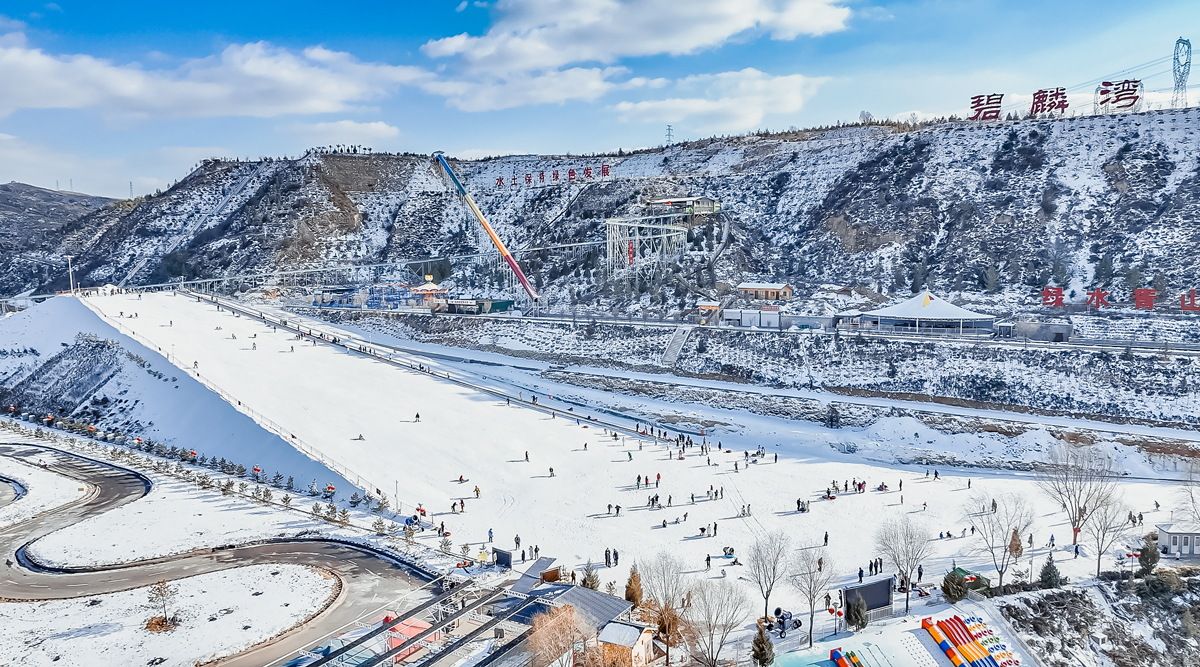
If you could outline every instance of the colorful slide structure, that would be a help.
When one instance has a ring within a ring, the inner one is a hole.
[[[439,163],[482,226],[501,255],[512,270],[526,292],[533,301],[538,301],[539,297],[509,251],[493,229],[458,178],[441,152],[433,153]]]
[[[844,653],[840,647],[830,651],[830,661],[834,662],[837,667],[863,667],[862,663],[853,651]]]
[[[1017,667],[1020,663],[993,634],[980,619],[971,618],[973,629],[969,627],[958,615],[948,619],[934,622],[932,618],[923,619],[922,626],[943,651],[955,667]],[[986,647],[978,640],[981,638],[990,646]]]

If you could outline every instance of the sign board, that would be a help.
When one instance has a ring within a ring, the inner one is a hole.
[[[779,311],[780,307],[776,305],[763,305],[761,308],[762,311],[777,312]]]

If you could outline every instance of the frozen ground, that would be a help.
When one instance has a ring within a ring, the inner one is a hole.
[[[704,557],[730,545],[742,552],[762,531],[782,529],[800,546],[812,546],[830,532],[830,547],[847,577],[874,556],[873,536],[880,520],[909,513],[956,538],[940,540],[925,570],[927,578],[939,578],[953,563],[991,571],[974,538],[962,538],[964,503],[971,491],[985,494],[1020,493],[1037,507],[1033,560],[1044,559],[1051,533],[1062,547],[1071,533],[1057,507],[1037,492],[1028,474],[985,470],[944,470],[936,482],[921,467],[873,463],[862,455],[841,453],[845,445],[859,443],[906,443],[948,452],[984,447],[1001,453],[1012,441],[997,434],[946,435],[907,418],[888,420],[867,429],[828,430],[813,424],[696,406],[658,405],[644,399],[625,399],[631,407],[649,402],[652,409],[695,411],[729,426],[719,437],[731,453],[713,453],[711,463],[690,449],[680,461],[666,445],[626,438],[613,439],[568,419],[555,419],[441,380],[431,374],[404,370],[326,346],[298,342],[259,323],[186,299],[147,294],[138,304],[139,317],[120,322],[161,345],[174,345],[179,359],[196,359],[202,371],[228,393],[344,461],[385,490],[397,489],[406,507],[422,502],[436,523],[444,520],[455,544],[486,542],[489,528],[495,531],[497,546],[512,548],[515,536],[571,569],[602,562],[605,547],[619,551],[620,566],[601,570],[602,580],[624,584],[630,563],[667,548],[693,565],[692,576],[743,576],[735,566],[704,571]],[[1132,480],[1122,486],[1125,499],[1149,524],[1169,520],[1175,499],[1170,481]],[[891,491],[846,495],[833,502],[816,500],[833,479],[889,483]],[[1131,448],[1110,449],[1115,464],[1139,473],[1151,471],[1143,457]],[[1022,435],[1022,449],[1032,458],[1056,441],[1044,430]],[[130,309],[130,297],[90,298],[88,305],[103,314]],[[1069,576],[1081,576],[1095,568],[1094,555],[1084,549],[1084,557],[1063,566]],[[762,444],[769,450],[765,462],[747,465],[743,453]],[[638,488],[636,477],[663,477],[654,490]],[[799,605],[786,589],[772,598],[772,604]],[[812,514],[796,514],[796,499],[814,500]],[[699,527],[718,524],[718,539],[699,538]],[[664,509],[647,509],[647,496],[659,493]],[[434,368],[462,375],[468,372],[454,365],[433,363]],[[465,499],[466,513],[450,512],[450,502]],[[709,487],[725,491],[722,500],[706,500]],[[608,503],[623,506],[619,517],[607,513]],[[246,349],[252,335],[258,349]],[[752,516],[739,516],[746,504]],[[500,387],[505,378],[489,376]]]
[[[254,565],[172,581],[179,594],[168,610],[181,624],[170,632],[154,633],[145,628],[147,620],[160,613],[149,608],[146,588],[84,598],[38,602],[0,602],[0,654],[8,664],[29,666],[54,665],[170,665],[189,666],[230,655],[264,641],[316,614],[336,591],[334,577],[307,567],[292,565]]]
[[[22,522],[41,513],[66,504],[83,497],[87,492],[86,487],[73,480],[28,464],[9,456],[0,456],[0,477],[15,481],[24,492],[16,501],[0,507],[0,528]],[[0,442],[22,442],[22,438],[3,432],[0,436]]]

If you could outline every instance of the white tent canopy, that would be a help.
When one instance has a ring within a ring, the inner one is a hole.
[[[955,305],[926,291],[902,303],[863,313],[863,317],[908,320],[933,321],[970,321],[995,320],[995,316],[973,312]]]

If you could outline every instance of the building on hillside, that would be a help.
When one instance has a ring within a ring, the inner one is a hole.
[[[992,335],[996,317],[990,315],[973,312],[955,305],[927,291],[899,304],[859,314],[844,325],[839,324],[839,328],[894,333],[957,335]]]
[[[682,197],[669,197],[650,200],[646,202],[649,207],[663,207],[670,213],[696,215],[706,215],[721,212],[721,203],[711,198],[700,196],[684,196]]]
[[[1200,554],[1200,523],[1181,523],[1158,524],[1157,527],[1159,536],[1158,543],[1162,552],[1168,555],[1176,554],[1182,556],[1186,556]]]
[[[604,664],[619,667],[643,667],[651,663],[654,657],[653,646],[653,631],[649,625],[631,621],[614,620],[604,626],[598,636]]]
[[[754,300],[783,301],[790,301],[793,296],[793,287],[783,283],[768,283],[746,282],[738,285],[736,289],[743,298]]]
[[[1055,342],[1067,342],[1073,334],[1073,326],[1069,323],[1009,321],[995,323],[997,337],[1006,338],[1026,338],[1032,340]]]

